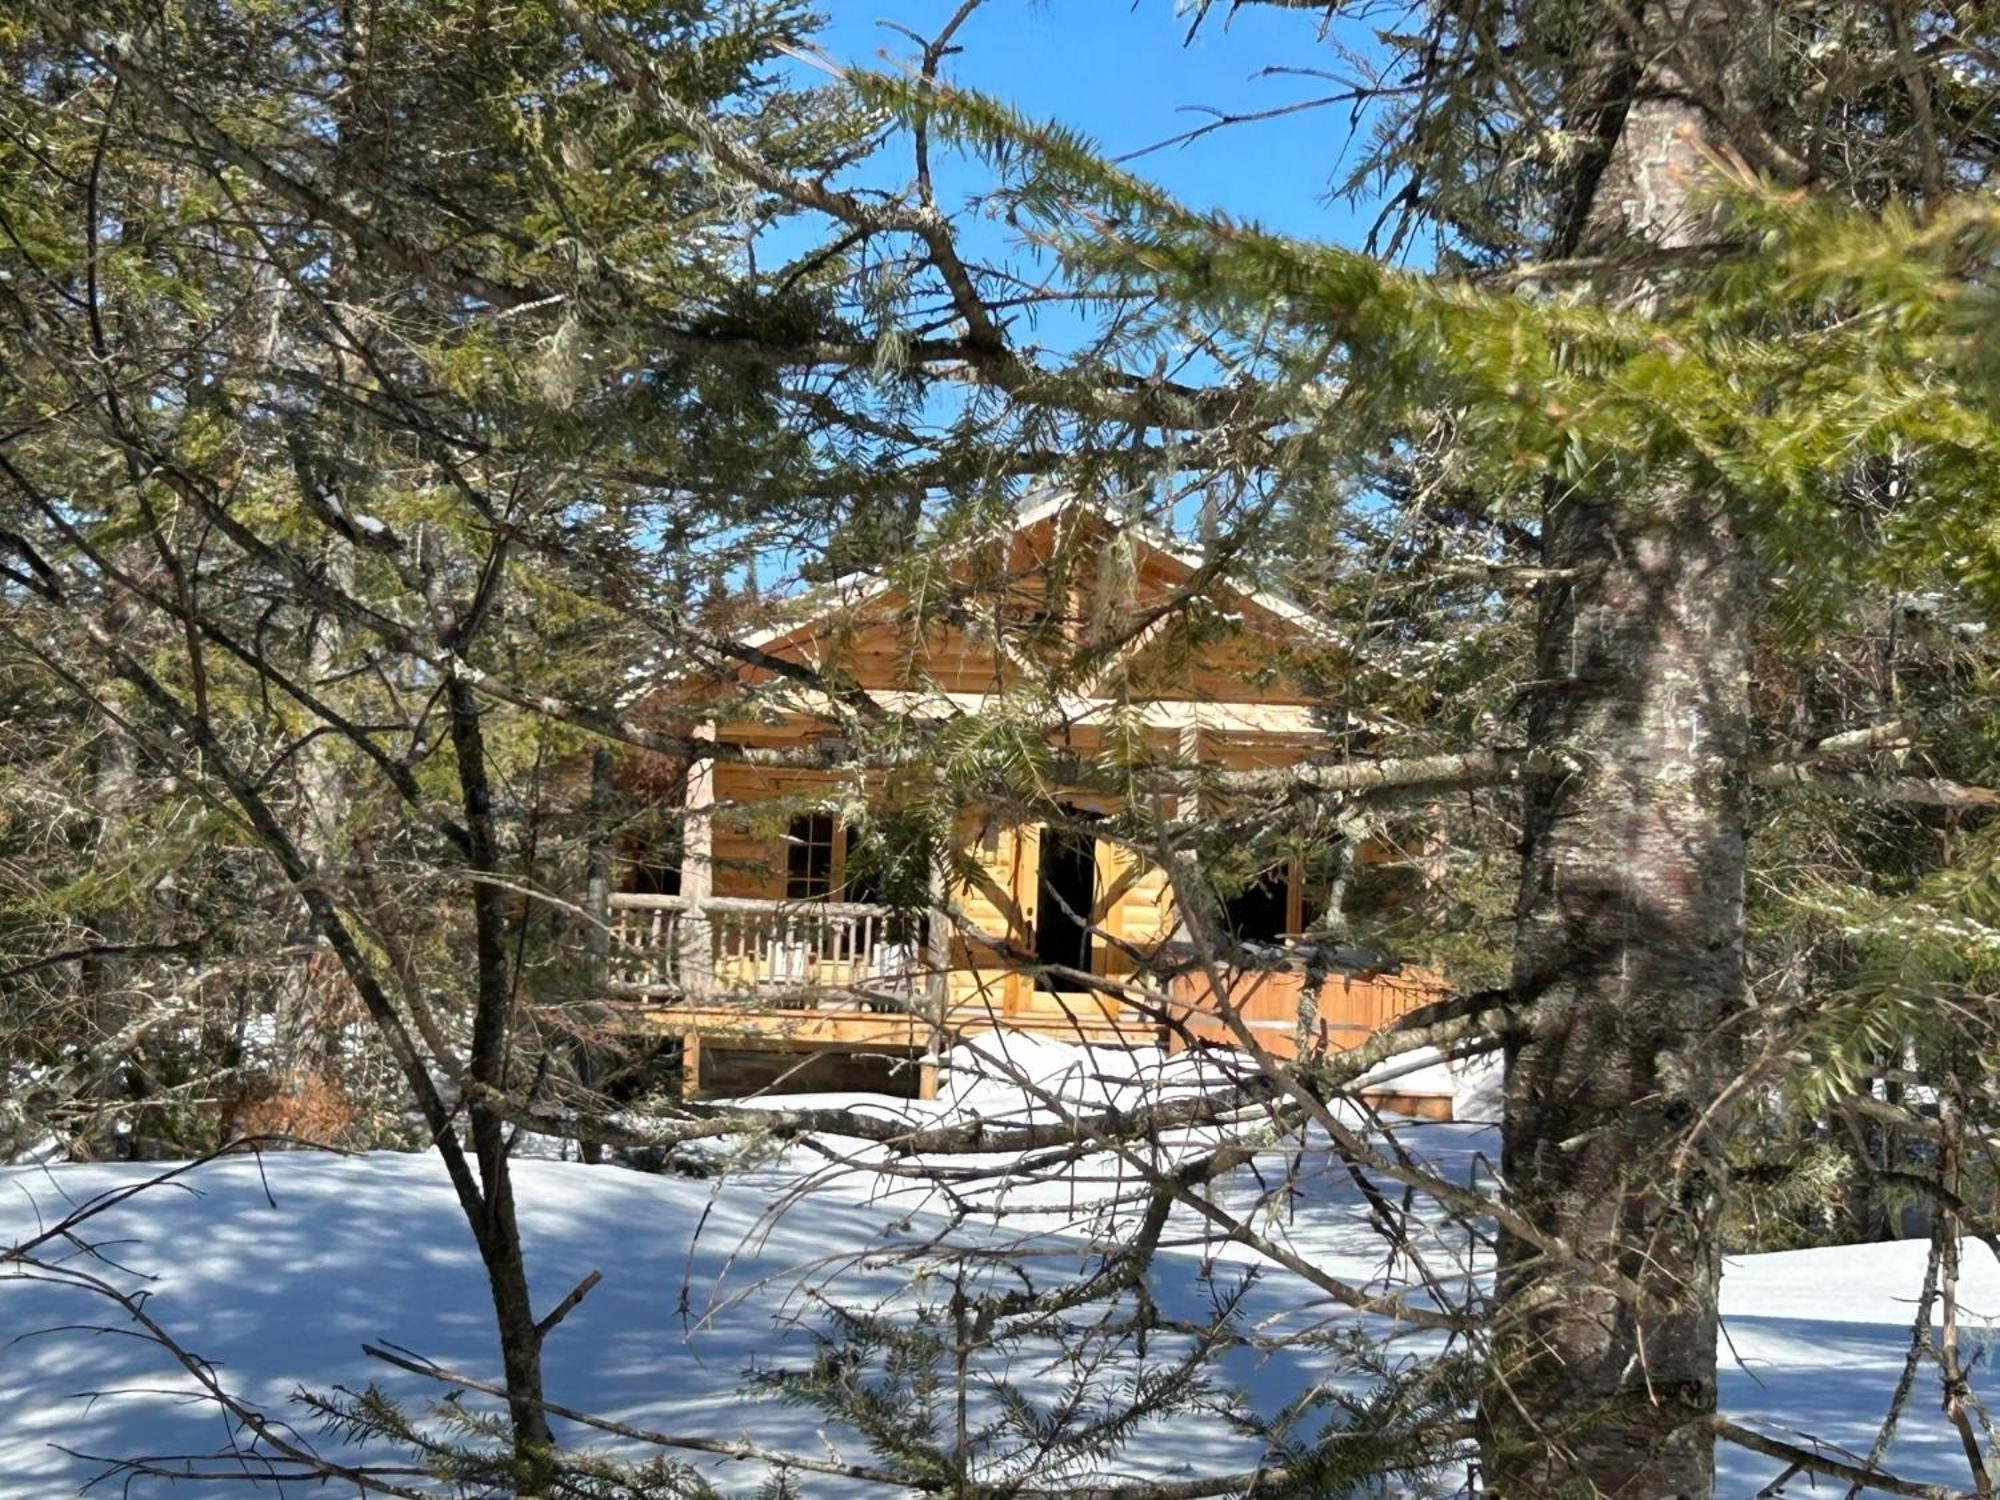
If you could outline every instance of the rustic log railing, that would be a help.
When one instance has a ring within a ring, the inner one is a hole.
[[[925,914],[883,905],[812,900],[787,902],[725,897],[691,897],[614,893],[608,897],[609,943],[607,980],[614,992],[638,997],[691,999],[783,995],[788,1003],[839,1005],[906,1002],[920,993],[918,979],[925,969]]]
[[[998,987],[951,1001],[945,971],[952,959],[948,928],[926,911],[863,903],[612,893],[604,901],[609,933],[603,956],[610,993],[703,1016],[703,1026],[716,1027],[718,1010],[738,1014],[751,1029],[796,1013],[892,1012],[955,1031],[997,1024],[1078,1036],[1180,1046],[1195,1042],[1240,1046],[1245,1029],[1277,1056],[1350,1047],[1445,992],[1434,975],[1308,977],[1305,962],[1294,954],[1263,967],[1180,968],[1164,983],[1165,1005],[1122,1000],[1111,990],[1054,993]],[[976,953],[959,959],[977,971],[983,963]],[[1186,960],[1179,950],[1162,950],[1162,958]]]

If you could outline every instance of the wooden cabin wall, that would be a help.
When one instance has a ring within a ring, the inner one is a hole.
[[[893,595],[869,606],[873,619],[829,633],[809,626],[767,650],[807,663],[820,671],[846,676],[870,690],[994,693],[1017,684],[1022,674],[995,651],[991,642],[954,626],[932,623],[915,650],[906,626],[894,617],[904,601]],[[753,684],[771,680],[772,674],[758,667],[744,670],[741,680]]]
[[[1140,968],[1146,956],[1172,936],[1177,923],[1170,881],[1166,869],[1123,847],[1100,841],[1098,848],[1098,885],[1105,908],[1100,920],[1111,940],[1101,941],[1097,971],[1111,978],[1128,978]]]
[[[1219,602],[1239,615],[1237,627],[1189,648],[1170,616],[1164,627],[1129,649],[1125,677],[1135,698],[1258,705],[1303,705],[1312,702],[1311,694],[1282,670],[1273,670],[1300,641],[1297,629],[1270,617],[1249,600],[1225,598]],[[1175,596],[1188,574],[1184,564],[1156,553],[1147,553],[1139,570],[1137,607],[1143,611]]]
[[[1037,866],[1036,829],[1007,823],[977,810],[962,812],[958,824],[959,846],[985,874],[985,881],[956,880],[949,897],[972,925],[995,941],[988,945],[962,935],[955,940],[946,1000],[953,1006],[995,1002],[1007,1014],[1017,1013],[1030,983],[1006,961],[999,946],[1009,942],[1024,949],[1032,944],[1032,916]],[[1010,914],[996,892],[1012,899],[1016,911]]]
[[[789,818],[795,813],[811,810],[831,797],[840,783],[832,773],[779,769],[723,761],[715,770],[716,810],[713,815],[713,891],[717,896],[783,901],[787,894]]]
[[[1259,639],[1239,634],[1201,643],[1184,660],[1170,661],[1171,642],[1139,653],[1129,668],[1130,692],[1134,698],[1255,705],[1304,705],[1313,701],[1304,690],[1270,669],[1272,647]]]
[[[1310,694],[1283,672],[1272,670],[1299,641],[1298,627],[1250,599],[1226,592],[1218,602],[1237,616],[1237,627],[1188,651],[1175,644],[1175,615],[1162,626],[1149,625],[1149,612],[1178,595],[1192,573],[1185,561],[1140,543],[1130,600],[1100,598],[1107,581],[1092,550],[1108,532],[1100,521],[1076,516],[1040,522],[993,541],[1005,554],[969,559],[953,571],[969,591],[963,601],[966,616],[982,625],[996,618],[1016,652],[1034,653],[1033,639],[1052,630],[1077,646],[1107,631],[1121,635],[1138,626],[1123,673],[1135,698],[1292,707],[1310,702]],[[765,651],[850,677],[864,689],[996,693],[1020,685],[1023,672],[996,649],[987,630],[932,620],[921,641],[913,640],[905,617],[910,603],[902,590],[889,589],[762,644]],[[738,674],[745,684],[767,682],[771,673],[749,666]]]
[[[919,650],[913,650],[905,627],[890,617],[833,635],[813,636],[804,632],[775,649],[821,670],[848,676],[865,689],[994,694],[1022,685],[1023,671],[995,650],[990,640],[954,626],[932,623]],[[1282,644],[1260,633],[1242,629],[1183,652],[1169,637],[1153,643],[1136,643],[1126,668],[1128,692],[1138,699],[1254,705],[1299,705],[1311,702],[1310,694],[1270,666]],[[1011,628],[1016,649],[1027,648],[1027,625],[1015,621]],[[748,668],[742,677],[747,684],[768,680],[770,673]],[[889,598],[874,608],[891,613],[899,602]]]

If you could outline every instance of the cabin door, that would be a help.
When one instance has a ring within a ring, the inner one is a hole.
[[[1092,972],[1090,927],[1097,893],[1096,839],[1070,828],[1045,825],[1038,832],[1039,863],[1035,929],[1035,953],[1040,962],[1086,973]],[[1042,975],[1037,987],[1048,990],[1075,989],[1076,983],[1058,976]]]

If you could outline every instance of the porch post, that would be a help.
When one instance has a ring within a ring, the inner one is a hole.
[[[1202,736],[1198,721],[1191,717],[1179,727],[1177,749],[1182,768],[1180,783],[1185,789],[1175,795],[1175,817],[1199,816],[1202,810],[1200,769],[1203,757]],[[1207,986],[1186,976],[1168,986],[1169,1000],[1181,1002],[1175,1008],[1184,1022],[1193,1020],[1191,996]],[[1174,892],[1174,937],[1185,942],[1189,936],[1183,900]],[[1166,1051],[1178,1050],[1182,1044],[1180,1031],[1172,1024],[1160,1026],[1162,1044]]]
[[[705,996],[713,986],[712,935],[707,904],[713,894],[713,810],[715,799],[715,771],[713,754],[698,751],[688,766],[685,783],[680,891],[685,907],[681,927],[679,966],[684,999]],[[718,728],[712,719],[695,726],[693,738],[713,744]]]
[[[693,1100],[698,1097],[700,1088],[701,1057],[701,1036],[697,1033],[685,1033],[682,1039],[682,1058],[681,1095],[684,1100]]]

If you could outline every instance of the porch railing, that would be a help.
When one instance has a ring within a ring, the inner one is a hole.
[[[824,901],[783,902],[714,896],[696,902],[687,897],[616,893],[609,897],[608,979],[614,991],[637,996],[694,1000],[783,994],[786,1004],[871,1005],[899,1008],[920,994],[919,977],[925,966],[925,914],[882,905]]]

